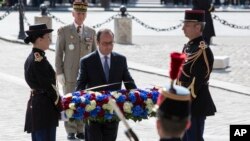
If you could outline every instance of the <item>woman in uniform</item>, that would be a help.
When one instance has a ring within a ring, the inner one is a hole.
[[[58,122],[61,109],[60,108],[60,98],[55,88],[56,81],[55,72],[50,64],[47,59],[44,51],[48,49],[51,42],[49,35],[53,30],[47,28],[46,24],[39,24],[35,25],[31,25],[26,33],[28,36],[23,41],[28,44],[30,41],[33,45],[33,48],[26,61],[24,66],[25,70],[25,79],[31,90],[31,94],[27,106],[25,125],[24,131],[31,133],[32,141],[56,141],[56,127],[58,126]]]

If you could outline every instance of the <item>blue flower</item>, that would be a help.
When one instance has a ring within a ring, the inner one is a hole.
[[[85,104],[90,104],[90,94],[88,93],[84,95],[85,99]]]
[[[97,117],[98,113],[99,111],[100,113],[101,107],[100,106],[96,106],[96,108],[94,110],[90,111],[90,116],[93,117]]]
[[[137,102],[136,101],[136,97],[133,92],[130,92],[128,98],[129,96],[129,100],[133,103]]]
[[[148,92],[141,90],[140,93],[141,100],[142,98],[144,102],[147,98],[147,94]]]
[[[74,118],[79,120],[83,119],[83,117],[84,109],[80,107],[77,107],[76,111],[73,115]]]
[[[113,114],[108,113],[110,112],[105,112],[104,118],[108,120],[111,120],[113,116]]]
[[[73,92],[72,95],[72,96],[76,96],[79,97],[80,95],[80,91],[75,91],[77,92]]]
[[[72,102],[77,104],[81,102],[81,101],[80,97],[76,96],[73,96],[72,98]]]
[[[155,104],[157,101],[157,100],[159,93],[158,91],[153,90],[152,93],[152,99]]]
[[[121,95],[115,100],[119,103],[124,103],[126,99],[126,96],[125,95]]]
[[[105,100],[103,99],[107,96],[105,95],[99,95],[96,97],[96,101],[100,101]]]
[[[138,105],[132,108],[132,115],[136,117],[141,117],[141,116],[143,113],[144,112],[141,106]]]

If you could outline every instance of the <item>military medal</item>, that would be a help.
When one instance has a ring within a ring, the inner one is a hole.
[[[73,50],[74,49],[74,45],[72,44],[70,44],[69,47],[70,50]]]

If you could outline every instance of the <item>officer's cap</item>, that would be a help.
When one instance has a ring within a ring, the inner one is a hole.
[[[157,116],[159,117],[168,119],[178,121],[189,118],[190,114],[190,108],[191,96],[189,91],[187,88],[180,86],[174,85],[174,92],[171,88],[170,85],[167,85],[167,86],[161,89],[160,90],[160,94],[157,101],[158,108],[157,111]]]
[[[74,2],[73,5],[73,9],[75,12],[79,12],[83,13],[87,12],[88,3],[86,2]]]
[[[185,14],[184,22],[205,22],[205,11],[203,10],[187,10],[186,9]]]
[[[43,34],[50,33],[54,30],[52,29],[48,29],[46,24],[42,23],[43,24],[37,24],[29,26],[29,30],[26,31],[27,35],[30,36],[39,34]]]

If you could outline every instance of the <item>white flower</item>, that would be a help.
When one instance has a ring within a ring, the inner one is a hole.
[[[110,93],[112,94],[111,95],[115,97],[115,99],[116,99],[123,94],[119,93],[121,92],[114,91]]]
[[[75,107],[75,103],[70,103],[69,106],[70,109],[75,110],[76,108]]]
[[[84,96],[80,96],[81,102],[82,103],[84,103],[86,99],[85,98]]]
[[[154,105],[152,99],[148,98],[147,99],[144,103],[147,105]]]
[[[107,104],[103,104],[102,108],[105,110],[108,110],[110,114],[113,114],[114,110],[111,104],[111,100],[115,103],[116,101],[114,99],[109,99],[109,102]]]
[[[154,106],[152,105],[147,105],[146,107],[148,110],[148,114],[152,113]]]
[[[123,108],[124,112],[128,113],[132,113],[131,109],[133,106],[134,105],[130,102],[125,102],[123,106]]]
[[[74,112],[72,109],[68,109],[65,111],[67,118],[71,118]]]
[[[152,99],[146,98],[148,99],[144,102],[146,105],[147,110],[148,108],[148,112],[149,114],[152,113],[153,110],[152,110],[154,106]]]
[[[96,101],[95,100],[91,100],[90,103],[91,104],[86,105],[85,109],[88,113],[89,112],[95,109],[96,107]]]

